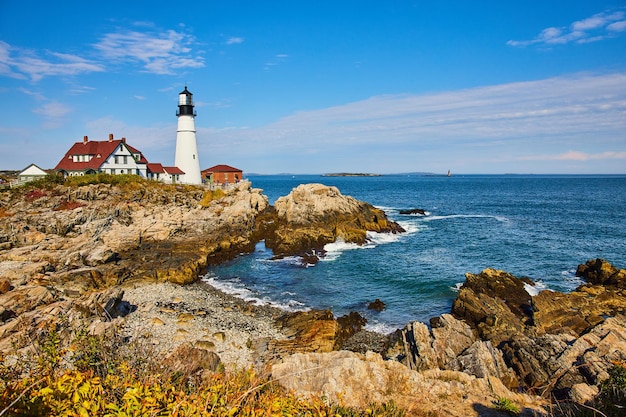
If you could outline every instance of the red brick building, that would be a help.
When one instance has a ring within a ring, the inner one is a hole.
[[[226,165],[221,164],[211,167],[201,171],[201,175],[204,183],[215,184],[217,185],[232,184],[236,183],[242,180],[243,176],[242,170]]]

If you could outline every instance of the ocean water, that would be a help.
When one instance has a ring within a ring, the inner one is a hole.
[[[254,187],[261,188],[271,203],[300,184],[314,182],[337,186],[341,192],[383,209],[391,219],[400,223],[408,232],[396,235],[369,233],[370,242],[361,247],[340,242],[327,246],[328,256],[314,266],[305,266],[297,259],[271,260],[272,252],[259,242],[254,252],[208,270],[204,280],[225,291],[257,303],[271,304],[290,310],[331,309],[337,317],[355,310],[368,319],[367,328],[385,334],[416,320],[427,322],[431,317],[449,312],[459,286],[464,282],[466,272],[477,273],[489,267],[507,271],[519,277],[529,277],[537,283],[536,290],[571,291],[582,282],[574,275],[578,264],[600,257],[619,267],[626,268],[626,176],[569,176],[507,175],[498,176],[458,175],[451,176],[397,175],[370,177],[278,176],[249,176]],[[387,305],[383,312],[368,311],[367,304],[378,298]],[[426,216],[398,214],[401,209],[421,208],[428,212]]]

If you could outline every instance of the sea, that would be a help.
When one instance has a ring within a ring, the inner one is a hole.
[[[247,178],[255,188],[261,188],[272,204],[301,183],[319,183],[338,187],[341,193],[369,203],[384,210],[389,218],[399,223],[407,232],[399,234],[368,233],[368,243],[361,246],[338,242],[326,246],[327,255],[315,265],[304,264],[298,257],[273,260],[273,253],[260,241],[252,254],[243,254],[231,261],[208,269],[203,280],[221,290],[257,304],[268,304],[290,311],[302,311],[310,309],[330,309],[337,318],[355,310],[367,319],[366,329],[387,334],[413,321],[429,322],[429,318],[451,312],[452,303],[468,272],[476,274],[487,268],[503,270],[519,277],[530,277],[537,285],[527,288],[533,295],[544,289],[568,293],[583,282],[575,274],[578,265],[595,258],[602,258],[621,268],[626,268],[626,175],[451,175],[403,174],[378,176],[254,175]],[[377,298],[387,306],[379,312],[366,308]],[[426,215],[403,215],[400,210],[422,208]]]

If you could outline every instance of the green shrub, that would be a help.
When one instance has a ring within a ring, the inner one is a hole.
[[[518,415],[520,412],[520,408],[514,403],[509,399],[504,397],[498,397],[494,403],[494,407],[496,410],[504,412],[511,415]]]

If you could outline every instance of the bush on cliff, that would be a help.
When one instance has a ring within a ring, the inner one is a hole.
[[[82,331],[75,335],[68,347],[64,347],[59,333],[51,331],[37,341],[28,355],[13,361],[0,357],[0,416],[229,416],[290,415],[328,416],[340,415],[351,416],[404,416],[404,411],[391,404],[376,404],[362,410],[327,404],[322,398],[303,400],[288,392],[275,382],[250,370],[207,372],[188,376],[167,369],[159,359],[143,346],[130,346],[118,337],[104,337],[94,336]]]

